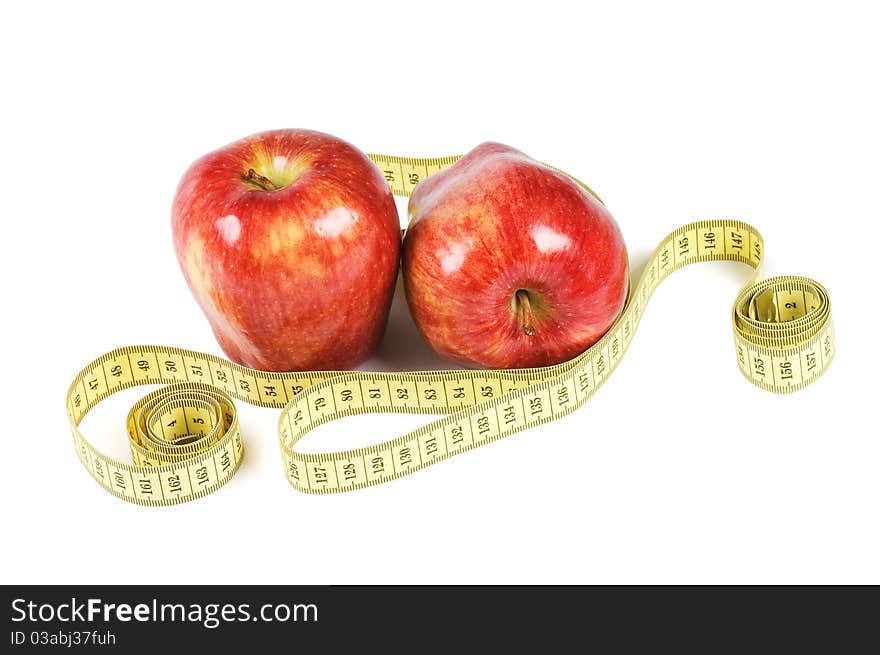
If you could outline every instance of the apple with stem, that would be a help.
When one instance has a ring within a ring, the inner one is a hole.
[[[415,189],[409,201],[409,225],[404,239],[403,272],[407,300],[416,325],[428,344],[438,353],[468,365],[495,368],[539,367],[563,362],[586,350],[608,330],[624,306],[628,287],[628,258],[621,232],[605,206],[575,181],[508,146],[485,142],[447,169],[424,179]]]
[[[400,246],[399,219],[389,186],[376,166],[355,147],[330,135],[304,130],[276,130],[250,136],[205,155],[190,166],[179,183],[172,209],[172,232],[177,258],[192,293],[203,310],[223,351],[234,361],[258,369],[276,371],[350,368],[368,357],[380,342],[389,310],[398,269]]]

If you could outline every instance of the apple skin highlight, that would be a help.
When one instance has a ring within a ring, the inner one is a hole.
[[[390,189],[379,170],[363,153],[344,141],[322,133],[303,130],[277,130],[253,135],[214,151],[193,163],[180,181],[172,207],[172,231],[176,254],[188,285],[205,314],[223,351],[234,361],[253,368],[272,371],[348,369],[366,359],[376,349],[384,331],[398,270],[400,247],[399,219]]]
[[[569,178],[541,164],[511,147],[485,142],[447,169],[420,181],[409,201],[410,220],[403,246],[403,273],[408,304],[420,333],[437,353],[467,365],[491,368],[521,368],[551,365],[571,359],[591,346],[608,330],[624,306],[629,278],[627,251],[619,228],[605,206]]]

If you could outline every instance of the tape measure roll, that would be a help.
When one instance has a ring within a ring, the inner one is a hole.
[[[758,271],[763,255],[763,240],[756,228],[737,220],[710,220],[685,224],[666,237],[650,257],[638,282],[632,285],[624,310],[604,337],[578,357],[553,367],[513,370],[463,370],[385,373],[350,371],[274,373],[255,370],[209,354],[169,347],[133,346],[113,350],[92,361],[76,375],[68,391],[67,408],[76,450],[85,468],[106,490],[125,501],[161,507],[194,499],[216,490],[235,475],[244,450],[233,398],[256,405],[281,409],[279,435],[286,477],[301,492],[319,494],[353,490],[399,478],[457,454],[566,415],[587,401],[615,369],[632,339],[653,290],[672,272],[697,261],[741,261]],[[763,389],[784,394],[801,388],[819,378],[834,357],[834,339],[828,295],[820,284],[806,278],[786,276],[749,283],[736,299],[733,310],[734,339],[739,366],[746,378]],[[400,437],[362,448],[328,453],[304,453],[295,444],[312,429],[335,419],[364,413],[424,413],[444,416]],[[84,437],[79,427],[84,416],[104,399],[123,389],[144,384],[167,384],[146,396],[129,412],[127,426],[134,465],[120,462],[101,453]],[[421,179],[454,163],[458,158],[419,159],[369,154],[383,172],[394,194],[407,197]]]

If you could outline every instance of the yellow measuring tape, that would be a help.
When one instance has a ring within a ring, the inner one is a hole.
[[[460,370],[404,373],[328,372],[273,373],[251,369],[209,354],[169,347],[133,346],[112,350],[87,365],[72,381],[66,402],[76,450],[85,468],[106,490],[124,500],[145,505],[170,505],[201,497],[224,485],[237,470],[244,450],[233,398],[260,406],[283,409],[279,419],[280,444],[287,479],[298,491],[321,494],[353,490],[399,478],[457,454],[564,416],[587,401],[615,369],[632,339],[653,290],[672,272],[694,262],[722,260],[744,262],[758,271],[763,255],[763,238],[753,226],[736,220],[710,220],[686,224],[668,235],[651,255],[637,284],[631,286],[625,309],[605,336],[585,352],[568,362],[544,368],[513,370]],[[785,276],[749,283],[737,298],[733,308],[734,342],[741,372],[762,389],[782,393],[796,391],[817,379],[830,364],[835,350],[828,295],[822,286],[808,278]],[[370,412],[442,414],[441,418],[397,438],[363,448],[315,454],[298,451],[295,444],[312,429],[337,418]],[[134,464],[121,463],[99,452],[78,429],[83,417],[105,398],[121,390],[143,384],[166,384],[136,403],[126,420]],[[394,194],[407,197],[419,180],[454,163],[458,158],[419,159],[369,154],[383,172]]]

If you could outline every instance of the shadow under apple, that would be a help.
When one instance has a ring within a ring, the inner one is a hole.
[[[371,358],[358,367],[359,370],[370,371],[407,371],[457,369],[461,366],[436,354],[423,339],[415,326],[408,307],[403,286],[402,276],[398,275],[392,306],[383,339],[378,349]]]

